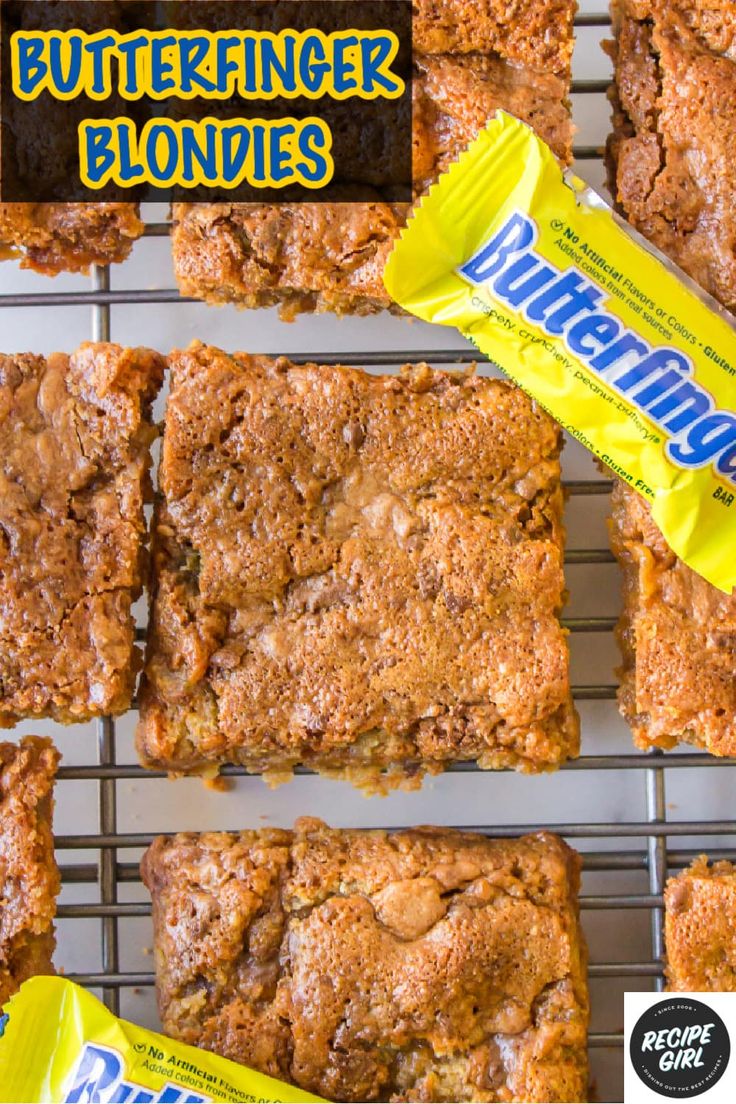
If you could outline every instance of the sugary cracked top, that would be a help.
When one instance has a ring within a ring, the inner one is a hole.
[[[587,1098],[585,953],[577,917],[578,857],[556,837],[544,834],[506,842],[431,828],[392,833],[331,830],[319,821],[301,820],[292,832],[272,830],[157,838],[143,860],[142,873],[154,899],[158,996],[166,1032],[286,1079],[332,1100],[517,1101],[578,1101]]]

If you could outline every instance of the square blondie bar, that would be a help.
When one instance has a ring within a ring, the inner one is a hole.
[[[163,359],[149,350],[87,343],[70,356],[0,355],[0,548],[3,554],[0,581],[0,726],[11,726],[21,719],[48,716],[67,724],[129,708],[139,662],[130,605],[140,592],[146,535],[143,502],[149,491],[150,446],[156,433],[149,421],[149,407],[162,381]]]
[[[652,519],[648,503],[619,480],[614,489],[611,531],[612,547],[624,571],[624,612],[617,631],[624,661],[621,676],[620,703],[638,746],[670,748],[682,741],[701,746],[716,755],[736,755],[736,665],[733,657],[736,640],[736,595],[729,596],[712,586],[675,556]]]
[[[175,270],[181,293],[214,303],[235,302],[247,307],[278,306],[287,321],[303,311],[333,311],[339,314],[366,314],[395,309],[383,285],[382,272],[393,243],[406,221],[409,205],[373,202],[320,204],[174,204],[172,240]],[[568,101],[574,4],[568,0],[524,1],[524,13],[510,16],[496,0],[484,0],[472,17],[466,0],[443,0],[439,3],[419,3],[415,12],[415,49],[457,48],[463,56],[415,53],[413,89],[413,177],[415,194],[419,196],[462,151],[501,107],[533,126],[564,162],[570,161],[572,131]],[[463,53],[466,47],[482,45],[483,52]]]
[[[612,9],[616,39],[610,46],[615,66],[615,84],[611,93],[614,109],[614,133],[608,145],[611,191],[630,222],[729,309],[736,309],[736,172],[733,159],[736,134],[736,7],[731,0],[716,0],[706,5],[689,0],[613,0]]]
[[[17,256],[21,257],[21,267],[30,268],[47,275],[54,275],[60,272],[86,272],[91,264],[103,265],[124,260],[129,254],[134,241],[143,234],[144,226],[139,217],[137,205],[130,203],[0,203],[0,259]]]
[[[578,729],[570,692],[566,639],[558,618],[564,595],[560,428],[521,391],[507,382],[409,367],[399,376],[374,376],[352,368],[315,366],[225,352],[198,344],[172,355],[160,482],[163,497],[154,524],[154,599],[146,667],[141,689],[140,752],[145,764],[190,771],[225,762],[285,777],[299,763],[370,786],[408,781],[455,760],[477,759],[481,766],[549,770],[578,751]]]
[[[158,837],[143,858],[141,874],[153,897],[157,991],[163,1029],[175,1038],[216,1052],[334,1101],[582,1101],[587,1099],[586,1037],[588,1016],[585,945],[578,918],[579,857],[556,836],[544,833],[515,840],[494,840],[450,829],[428,828],[395,832],[332,830],[318,820],[300,820],[293,831],[270,830]]]
[[[51,824],[53,803],[52,794],[58,755],[50,741],[36,737],[26,737],[18,744],[0,743],[0,1008],[25,980],[33,975],[53,973],[52,959],[55,943],[53,924],[60,881],[55,861]]]
[[[702,855],[685,870],[667,883],[665,894],[665,926],[668,988],[673,991],[715,992],[736,991],[736,868],[729,862],[719,861],[710,865],[707,856]]]

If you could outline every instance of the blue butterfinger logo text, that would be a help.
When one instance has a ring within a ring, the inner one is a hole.
[[[85,1044],[72,1079],[71,1087],[64,1099],[67,1104],[204,1104],[212,1099],[172,1083],[166,1084],[160,1091],[154,1092],[123,1077],[124,1065],[123,1057],[116,1050],[96,1044]]]
[[[666,436],[665,452],[669,459],[683,469],[696,469],[712,464],[715,470],[736,486],[736,413],[718,409],[711,393],[694,378],[694,362],[680,350],[671,346],[653,346],[605,307],[608,299],[604,291],[574,266],[560,270],[533,248],[539,236],[536,222],[517,209],[487,243],[456,270],[468,283],[488,290],[497,300],[515,309],[549,336],[561,338],[569,350],[605,383],[628,400],[636,410],[648,417]]]

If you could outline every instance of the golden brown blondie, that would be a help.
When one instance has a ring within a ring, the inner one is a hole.
[[[149,408],[162,380],[163,360],[150,350],[86,343],[70,356],[0,355],[0,547],[3,553],[0,580],[0,726],[11,726],[23,718],[48,716],[69,723],[128,709],[139,663],[130,604],[140,594],[146,532],[142,503],[149,492],[150,445],[155,434],[149,420]]]
[[[134,241],[142,235],[145,226],[139,218],[137,205],[130,203],[0,203],[0,257],[21,256],[21,267],[31,268],[47,275],[54,275],[62,271],[87,271],[90,265],[123,261],[129,254]]]
[[[19,744],[0,743],[0,1008],[25,980],[33,975],[53,973],[52,959],[55,943],[53,923],[60,880],[55,861],[51,826],[53,802],[52,793],[58,755],[50,741],[33,736],[24,738]]]
[[[8,96],[3,106],[3,137],[9,138],[3,156],[2,201],[0,205],[0,260],[19,258],[21,266],[51,277],[63,272],[86,273],[92,264],[105,265],[124,260],[144,231],[137,202],[100,202],[102,197],[83,187],[80,181],[78,129],[90,112],[83,100],[57,101],[46,95],[30,103]],[[32,17],[37,10],[44,25],[44,12],[52,24],[57,21],[80,26],[86,22],[84,10],[101,6],[70,1],[63,4],[37,4],[15,5]],[[115,96],[117,103],[108,104],[110,116],[127,114],[131,106]],[[12,29],[4,23],[3,30],[10,34]]]
[[[614,107],[614,134],[608,145],[611,191],[631,223],[684,269],[696,281],[731,310],[736,309],[736,174],[732,154],[736,141],[736,8],[731,0],[704,4],[691,0],[614,0],[612,7],[616,40],[611,46],[615,67],[615,84],[611,94]]]
[[[555,836],[544,833],[515,840],[494,840],[450,829],[428,828],[394,832],[332,830],[319,821],[303,819],[291,831],[270,830],[159,837],[144,856],[141,874],[153,897],[158,1001],[164,1030],[176,1038],[216,1052],[335,1101],[584,1101],[587,1089],[586,1037],[588,1017],[585,946],[578,915],[579,856]]]
[[[21,266],[49,275],[65,272],[86,272],[90,265],[124,261],[144,229],[137,202],[0,202],[0,258],[20,257]],[[8,95],[3,122],[13,134],[16,156],[3,166],[15,188],[6,190],[6,194],[59,194],[59,187],[78,177],[77,126],[88,113],[81,101],[54,101],[47,97],[26,105]],[[41,31],[80,29],[92,33],[104,26],[125,31],[124,4],[102,1],[92,4],[67,0],[62,4],[24,4],[8,14],[8,20],[20,29]],[[110,114],[126,114],[130,106],[116,97],[110,105]],[[21,121],[14,119],[14,109],[21,108]]]
[[[617,631],[624,659],[619,703],[639,746],[671,748],[681,741],[697,744],[718,755],[736,755],[736,667],[733,654],[736,641],[736,595],[729,596],[712,586],[675,556],[652,519],[649,506],[636,492],[617,480],[613,496],[612,547],[624,571],[624,612]]]
[[[708,992],[736,991],[736,870],[730,862],[719,861],[710,865],[706,855],[701,855],[690,867],[668,882],[665,893],[665,924],[668,989],[675,991]]]
[[[173,250],[176,275],[182,293],[215,303],[234,302],[247,307],[278,306],[284,319],[291,319],[301,312],[330,310],[340,314],[368,314],[394,307],[383,285],[382,272],[393,242],[406,222],[408,204],[370,203],[235,204],[174,204]],[[571,3],[523,3],[530,20],[523,24],[516,4],[513,19],[503,24],[507,4],[485,0],[480,20],[465,22],[467,4],[419,4],[415,16],[421,29],[418,48],[441,44],[454,26],[458,34],[452,40],[459,49],[488,30],[487,52],[455,56],[415,56],[413,91],[413,178],[415,195],[424,191],[477,134],[500,107],[532,125],[565,163],[570,160],[572,131],[569,112],[569,56],[572,44]],[[545,36],[546,49],[539,49],[539,36]]]
[[[418,54],[452,54],[456,53],[499,54],[510,62],[540,70],[564,74],[569,72],[574,42],[573,21],[577,5],[576,0],[413,0],[413,47]]]
[[[147,764],[185,771],[225,762],[243,763],[249,770],[287,775],[298,762],[375,787],[383,770],[397,784],[456,760],[477,759],[484,768],[552,769],[578,750],[577,720],[571,701],[566,640],[558,619],[564,593],[560,428],[521,391],[506,382],[434,371],[425,365],[406,367],[400,376],[374,376],[350,367],[294,366],[286,360],[227,353],[197,343],[171,356],[172,379],[166,414],[160,485],[163,494],[154,525],[154,600],[147,661],[141,692],[140,753]]]

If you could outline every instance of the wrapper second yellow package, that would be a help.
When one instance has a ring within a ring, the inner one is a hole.
[[[529,127],[501,111],[420,202],[390,257],[383,277],[389,294],[406,310],[427,321],[456,327],[612,470],[652,503],[652,514],[672,549],[692,568],[726,593],[736,586],[736,335],[734,320],[669,261],[622,224],[604,202],[572,174],[564,174],[551,151]]]
[[[5,1006],[0,1029],[0,1103],[5,1104],[16,1101],[79,1104],[199,1104],[236,1101],[281,1104],[322,1099],[212,1053],[178,1042],[115,1017],[91,993],[61,977],[38,977],[27,980]]]

